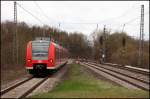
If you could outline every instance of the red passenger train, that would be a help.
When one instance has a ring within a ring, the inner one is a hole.
[[[56,70],[67,63],[69,53],[68,53],[67,49],[66,49],[59,45],[49,40],[35,40],[33,41],[29,41],[27,45],[26,56],[26,68],[29,72],[30,74],[35,75],[41,75],[45,74],[50,73]]]

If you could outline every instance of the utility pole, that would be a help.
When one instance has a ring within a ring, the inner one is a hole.
[[[96,30],[95,28],[94,32],[92,36],[93,36],[93,40],[95,43],[96,36],[96,33],[98,29],[98,24],[96,24]],[[95,49],[94,49],[93,50],[92,54],[93,52],[93,59],[95,60],[96,59],[95,54]],[[95,44],[94,42],[94,47],[95,48]]]
[[[123,36],[122,40],[123,46],[122,55],[123,61],[124,59],[125,55],[125,50],[126,40],[125,36]],[[124,29],[125,25],[124,23],[122,30],[122,34],[124,31]],[[122,62],[123,67],[125,64],[124,60],[123,63]]]
[[[17,5],[15,4],[17,4],[15,0],[14,2],[14,31],[13,35],[14,33],[13,42],[13,60],[14,64],[16,61],[18,65],[18,39],[17,35],[18,37],[17,32]]]
[[[103,43],[104,41],[103,46],[103,52],[102,59],[103,57],[103,62],[106,62],[106,32],[105,34],[106,30],[106,25],[104,25],[103,36],[103,41],[104,39]]]
[[[96,30],[98,30],[98,23],[97,26]]]
[[[60,44],[61,42],[60,42],[60,34],[58,33],[59,34],[59,45],[62,45]],[[59,54],[59,62],[61,62],[61,59],[60,59],[61,55]],[[59,23],[59,29],[60,29],[60,23]],[[61,50],[59,50],[59,53],[62,53],[60,52]],[[60,31],[60,32],[62,32]],[[58,32],[59,32],[59,31]]]
[[[61,37],[60,39],[60,33],[59,36],[59,45],[61,43],[60,41]],[[60,28],[61,22],[60,24],[59,22],[59,30]],[[62,30],[58,31],[61,32],[61,31]]]
[[[46,29],[46,27],[45,29],[43,24],[43,37],[47,37],[45,35]]]
[[[144,35],[144,5],[141,5],[141,14],[140,27],[140,33],[139,46],[139,57],[138,64],[139,66],[143,66],[143,55],[144,41],[143,43]]]
[[[123,33],[125,25],[124,23],[122,30],[122,34]]]

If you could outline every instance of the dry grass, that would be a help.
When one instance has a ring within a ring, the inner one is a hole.
[[[27,73],[24,66],[20,65],[4,65],[6,66],[1,66],[1,85],[7,84],[8,83],[21,77],[24,75],[28,74]]]

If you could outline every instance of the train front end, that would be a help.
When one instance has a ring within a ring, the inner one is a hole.
[[[27,45],[26,60],[26,68],[29,72],[30,74],[35,75],[40,75],[47,74],[49,69],[49,68],[53,68],[55,64],[54,65],[55,61],[55,54],[54,56],[55,52],[55,49],[53,43],[49,42],[51,41],[41,40],[37,40],[33,41],[30,41]]]

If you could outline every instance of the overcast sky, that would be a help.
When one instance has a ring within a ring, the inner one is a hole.
[[[45,24],[51,26],[56,27],[69,32],[73,32],[76,31],[81,32],[87,35],[88,37],[97,27],[97,23],[98,25],[98,29],[103,29],[104,25],[106,25],[106,28],[110,28],[113,31],[117,30],[121,31],[123,27],[123,24],[125,24],[124,31],[125,31],[131,36],[139,37],[140,27],[140,21],[141,5],[144,4],[144,14],[145,12],[144,21],[144,37],[145,39],[149,39],[149,1],[17,1],[18,5],[19,4],[25,9],[37,17],[37,18],[42,21],[40,22],[17,5],[18,17],[17,21],[18,20],[19,22],[23,21],[30,25],[38,25],[43,26],[43,24]],[[6,20],[14,21],[13,20],[13,1],[1,1],[1,20],[2,22]],[[59,23],[60,23],[60,27],[59,27]]]

